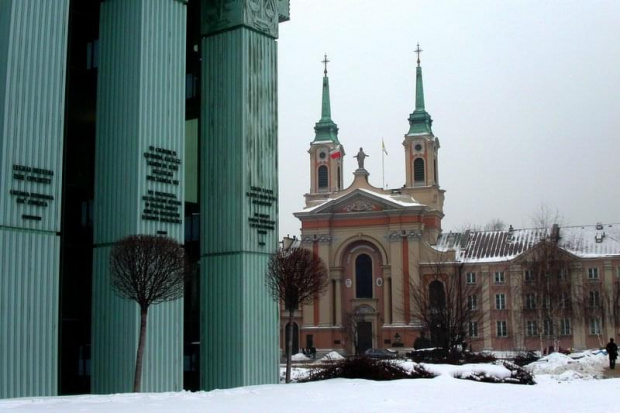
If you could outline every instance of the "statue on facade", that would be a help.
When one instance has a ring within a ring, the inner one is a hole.
[[[358,154],[354,157],[357,158],[358,164],[358,168],[360,169],[364,169],[364,159],[370,155],[365,154],[362,147],[360,147]]]

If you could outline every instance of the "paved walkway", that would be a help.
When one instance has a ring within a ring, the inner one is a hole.
[[[605,378],[620,378],[620,364],[617,363],[616,366],[615,370],[614,368],[613,370],[608,367],[605,368],[603,373]]]

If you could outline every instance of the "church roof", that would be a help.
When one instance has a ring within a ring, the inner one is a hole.
[[[443,233],[434,247],[441,251],[454,250],[458,261],[468,263],[488,263],[512,260],[538,243],[543,240],[548,239],[552,229],[538,228],[530,229],[517,229],[501,231],[474,231],[462,233]],[[559,247],[580,258],[591,258],[620,257],[620,224],[597,224],[586,226],[573,226],[559,227]]]

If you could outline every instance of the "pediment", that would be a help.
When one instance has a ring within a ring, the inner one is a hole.
[[[392,201],[389,196],[374,194],[370,191],[358,189],[339,198],[333,199],[326,202],[322,205],[317,207],[309,213],[313,214],[334,213],[338,214],[382,212],[380,211],[404,209],[408,207],[401,202]],[[419,206],[412,199],[411,206]]]

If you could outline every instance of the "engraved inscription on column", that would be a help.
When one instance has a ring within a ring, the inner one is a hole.
[[[25,220],[36,221],[43,221],[41,210],[47,208],[54,199],[54,195],[50,194],[53,190],[52,185],[53,183],[54,171],[46,169],[14,164],[12,169],[13,171],[13,188],[10,189],[9,193],[13,198],[16,204],[33,207],[27,212],[22,213],[21,218]]]
[[[277,202],[277,198],[274,194],[274,191],[270,189],[254,186],[250,186],[250,190],[246,192],[246,197],[251,201],[250,216],[248,220],[250,228],[254,228],[259,236],[258,244],[262,246],[266,245],[265,236],[269,233],[275,231],[276,223],[274,207],[274,203]]]
[[[182,224],[181,215],[183,200],[179,199],[180,185],[178,175],[181,163],[180,159],[177,155],[176,151],[153,146],[149,146],[149,150],[143,154],[146,161],[147,167],[146,182],[147,180],[147,193],[142,196],[142,219],[144,220],[178,224]],[[169,189],[165,190],[148,188],[154,184],[160,184]]]

